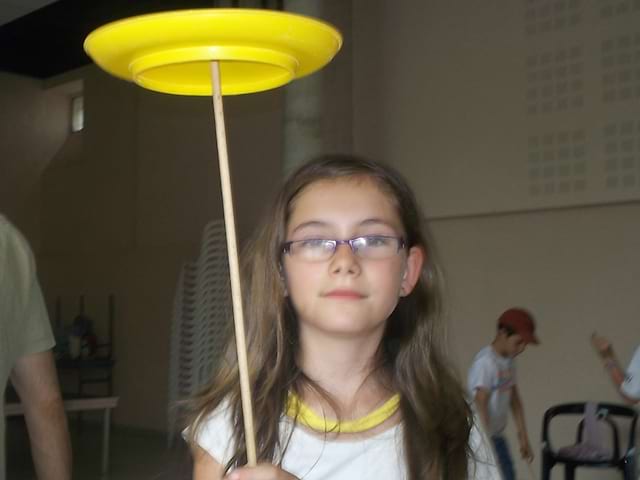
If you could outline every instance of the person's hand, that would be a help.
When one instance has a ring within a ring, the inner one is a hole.
[[[235,469],[226,476],[223,480],[299,480],[297,477],[271,464],[263,463],[253,467],[244,467]]]
[[[533,462],[534,455],[527,438],[523,435],[519,436],[520,449],[520,453],[522,458],[529,463]]]
[[[599,335],[595,331],[591,337],[591,343],[594,348],[599,354],[602,357],[610,356],[612,351],[612,346],[608,339],[604,337]]]

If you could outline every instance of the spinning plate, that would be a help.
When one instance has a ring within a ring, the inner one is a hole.
[[[144,88],[170,94],[189,95],[212,95],[210,61],[220,61],[223,96],[256,92],[275,88],[320,69],[329,62],[341,47],[342,37],[334,27],[321,21],[304,16],[276,11],[244,9],[213,9],[181,10],[133,17],[107,24],[93,31],[84,41],[84,49],[97,65],[113,75],[136,83]]]

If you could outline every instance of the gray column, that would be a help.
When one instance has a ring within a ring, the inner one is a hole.
[[[351,41],[351,2],[343,0],[288,0],[283,3],[286,11],[314,17],[329,22],[339,29],[343,36],[343,47],[333,61],[322,70],[302,79],[293,82],[285,87],[283,157],[283,171],[285,175],[299,165],[320,154],[335,152],[351,152],[352,146],[352,82]]]

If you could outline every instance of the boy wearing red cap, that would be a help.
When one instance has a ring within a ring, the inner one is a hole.
[[[508,413],[510,409],[515,419],[521,457],[530,463],[533,459],[533,454],[529,442],[525,422],[523,406],[516,384],[515,357],[522,353],[528,344],[540,343],[535,335],[535,325],[532,315],[522,308],[509,308],[498,318],[498,330],[492,344],[482,349],[474,358],[468,376],[468,388],[478,414],[491,438],[504,480],[515,480],[515,473],[509,448],[503,433],[506,426]]]

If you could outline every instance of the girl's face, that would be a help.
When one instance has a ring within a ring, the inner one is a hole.
[[[393,311],[400,297],[409,294],[419,278],[424,258],[421,248],[402,249],[389,257],[378,259],[366,259],[354,254],[348,244],[340,244],[330,259],[311,262],[289,254],[284,255],[283,261],[287,290],[298,318],[301,333],[316,331],[342,337],[383,333],[386,320]],[[392,199],[371,180],[366,178],[317,181],[305,188],[293,202],[291,215],[286,229],[287,241],[318,239],[346,240],[361,236],[376,235],[396,237],[404,237],[403,227]]]

